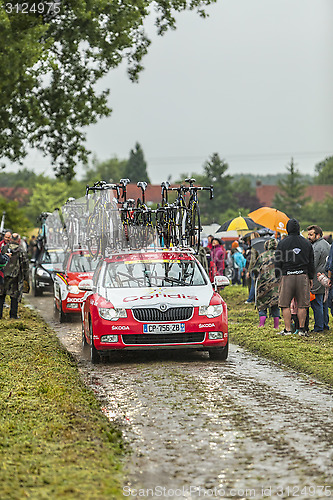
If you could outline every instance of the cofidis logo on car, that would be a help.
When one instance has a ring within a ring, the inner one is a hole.
[[[127,303],[128,302],[140,300],[145,301],[150,300],[156,298],[165,298],[177,300],[182,299],[199,300],[197,296],[193,295],[187,295],[183,293],[176,293],[178,294],[168,293],[164,288],[157,288],[147,292],[143,295],[136,295],[128,296],[123,298],[123,302]]]

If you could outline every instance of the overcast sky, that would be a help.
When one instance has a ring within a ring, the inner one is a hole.
[[[210,18],[202,19],[194,13],[185,12],[178,15],[177,29],[161,37],[155,36],[152,24],[148,24],[148,31],[152,38],[152,44],[143,63],[145,67],[138,84],[132,84],[128,79],[125,65],[109,74],[102,84],[111,88],[110,101],[113,112],[110,117],[89,128],[87,144],[100,161],[116,156],[120,159],[128,158],[130,151],[138,141],[143,149],[148,166],[148,173],[153,183],[159,183],[171,174],[173,181],[182,173],[201,172],[203,163],[215,152],[229,163],[229,174],[244,173],[261,174],[283,172],[292,155],[300,172],[314,174],[314,165],[333,152],[333,0],[218,0],[217,4],[207,7]],[[24,166],[51,173],[51,169],[46,169],[47,161],[33,152]]]

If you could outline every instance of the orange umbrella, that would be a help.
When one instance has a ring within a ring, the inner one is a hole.
[[[262,207],[248,214],[248,217],[251,217],[255,222],[264,226],[272,230],[280,232],[282,234],[287,234],[286,226],[289,218],[286,214],[274,208],[268,207]]]

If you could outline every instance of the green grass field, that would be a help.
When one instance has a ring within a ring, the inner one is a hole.
[[[1,499],[20,499],[26,498],[41,499],[82,499],[123,498],[121,491],[122,486],[121,461],[125,453],[119,430],[114,429],[100,410],[100,405],[92,391],[88,390],[81,381],[76,364],[60,344],[55,335],[31,310],[20,307],[20,320],[0,319],[0,455],[1,459],[0,482]]]

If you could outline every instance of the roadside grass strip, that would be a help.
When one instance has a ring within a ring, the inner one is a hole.
[[[20,499],[24,498],[43,499],[87,499],[122,498],[122,460],[125,452],[120,432],[112,426],[101,412],[99,403],[92,392],[82,382],[75,362],[62,346],[53,332],[35,313],[27,308],[19,307],[20,320],[0,319],[0,485],[0,499]]]
[[[241,286],[228,286],[221,293],[227,304],[228,308],[229,332],[231,341],[257,354],[264,356],[277,362],[314,377],[320,381],[333,385],[333,335],[332,331],[316,334],[312,334],[308,337],[301,337],[297,335],[282,336],[278,335],[273,327],[273,318],[268,318],[264,327],[259,328],[258,312],[253,305],[243,304],[248,295],[248,289]],[[313,317],[312,310],[310,307],[310,329],[313,329]],[[284,323],[281,317],[279,332],[283,329]],[[330,313],[330,323],[333,327],[333,320]]]

